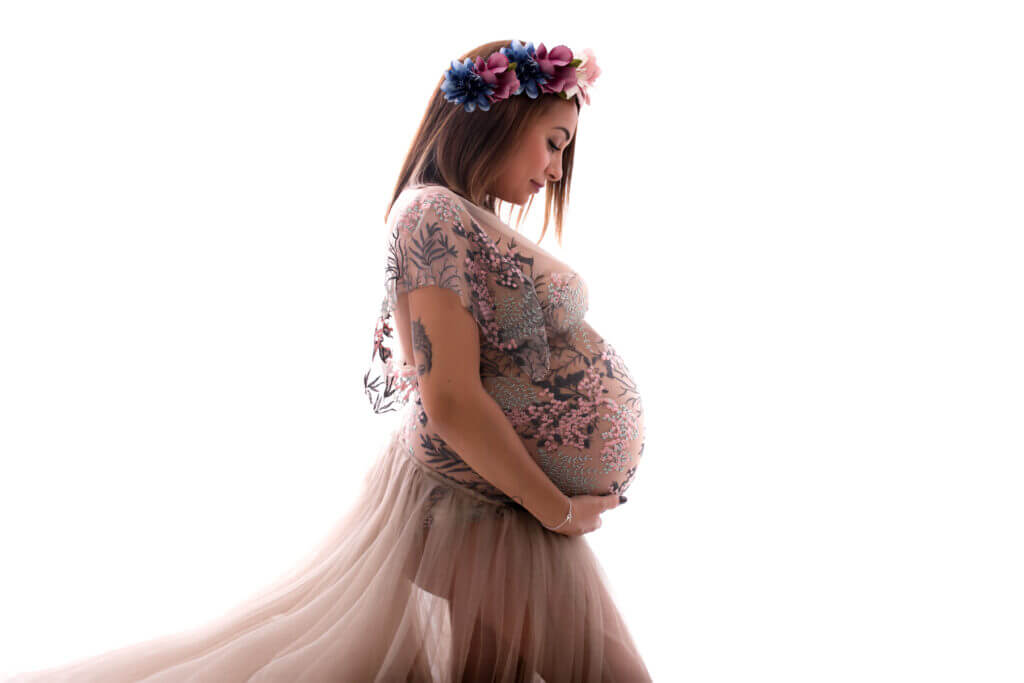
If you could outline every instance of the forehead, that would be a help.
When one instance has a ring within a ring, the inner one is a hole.
[[[571,101],[558,101],[548,108],[548,109],[538,120],[538,124],[547,129],[561,126],[567,129],[571,135],[573,135],[577,124],[578,114],[575,103]]]

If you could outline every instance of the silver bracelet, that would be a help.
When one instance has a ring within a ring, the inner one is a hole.
[[[557,526],[551,527],[541,524],[547,529],[552,530],[556,530],[572,520],[572,501],[570,497],[569,502],[569,509],[566,518],[559,524]]]

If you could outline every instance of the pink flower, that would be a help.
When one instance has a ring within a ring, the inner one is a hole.
[[[587,90],[596,80],[601,73],[601,69],[597,64],[593,50],[590,48],[584,48],[581,62],[576,68],[576,84],[565,90],[567,96],[571,97],[578,94],[586,104],[590,105],[590,99]]]
[[[499,52],[494,52],[485,60],[477,55],[474,67],[479,76],[487,83],[495,88],[490,97],[492,102],[506,99],[519,88],[519,82],[514,69],[508,70],[509,59]]]
[[[536,49],[533,58],[548,79],[541,87],[541,92],[552,93],[561,92],[576,85],[577,78],[576,67],[570,66],[570,62],[574,59],[572,51],[566,45],[560,45],[548,51],[544,44],[540,43]]]

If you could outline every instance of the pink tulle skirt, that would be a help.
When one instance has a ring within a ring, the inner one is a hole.
[[[650,681],[650,677],[610,593],[605,575],[584,536],[567,537],[544,529],[534,517],[518,506],[499,506],[475,492],[457,485],[406,455],[397,429],[368,473],[358,498],[317,548],[285,574],[228,613],[198,628],[127,646],[60,667],[16,675],[7,681],[136,682],[230,682],[515,681],[558,683],[604,681]]]

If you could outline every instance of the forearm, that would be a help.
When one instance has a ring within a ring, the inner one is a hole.
[[[461,396],[443,402],[439,415],[430,417],[437,432],[474,471],[521,505],[546,526],[555,526],[564,519],[569,507],[568,497],[556,486],[531,456],[516,431],[495,400],[481,388],[480,392]]]

